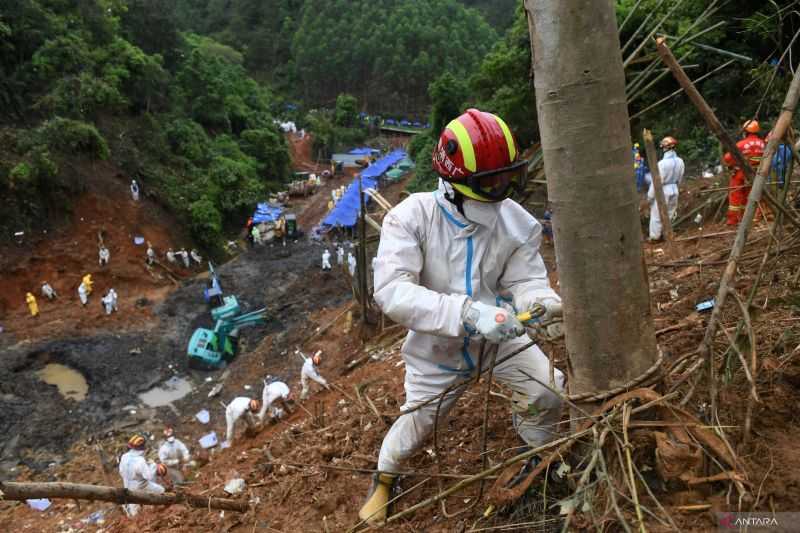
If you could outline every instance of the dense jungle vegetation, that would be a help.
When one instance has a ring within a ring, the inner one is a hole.
[[[420,178],[411,189],[428,188],[433,183],[426,163],[438,129],[467,106],[478,106],[504,116],[525,147],[537,140],[529,39],[522,2],[475,0],[141,0],[0,0],[0,229],[5,240],[15,231],[43,228],[65,213],[101,159],[142,183],[144,192],[176,213],[205,248],[217,247],[226,231],[238,227],[253,205],[290,178],[288,146],[275,121],[292,120],[314,132],[323,152],[364,140],[368,133],[357,113],[431,121],[431,134],[416,137],[411,150],[419,159]],[[659,32],[672,36],[704,33],[675,50],[693,79],[732,62],[699,84],[731,131],[742,119],[755,116],[769,123],[776,115],[796,54],[782,56],[800,27],[796,2],[774,3],[641,0],[617,0],[618,19],[625,58],[645,39],[656,20],[665,19]],[[717,148],[683,95],[647,110],[677,88],[670,76],[639,78],[655,52],[648,43],[627,66],[631,115],[646,111],[632,122],[633,133],[645,126],[680,137],[685,155],[709,163],[717,157]],[[697,25],[704,11],[717,2],[721,8]]]

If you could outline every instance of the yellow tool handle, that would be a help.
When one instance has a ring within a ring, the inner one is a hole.
[[[542,316],[546,313],[546,308],[540,304],[534,304],[530,310],[522,312],[517,314],[516,317],[522,324],[529,322]]]
[[[522,323],[524,323],[530,321],[534,318],[532,312],[528,311],[524,311],[526,312],[518,313],[515,317]]]

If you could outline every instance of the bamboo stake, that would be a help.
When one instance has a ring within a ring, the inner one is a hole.
[[[699,353],[709,364],[712,413],[716,411],[717,394],[716,385],[716,366],[712,359],[712,344],[717,332],[719,319],[728,294],[728,288],[735,275],[737,265],[747,239],[748,233],[752,225],[756,207],[762,196],[763,185],[768,175],[773,155],[780,141],[785,135],[800,96],[800,68],[795,73],[790,87],[786,95],[782,109],[764,153],[752,186],[742,222],[740,223],[731,253],[720,283],[713,310],[703,339],[698,349]],[[723,128],[716,116],[675,60],[665,40],[657,38],[657,49],[662,59],[682,86],[709,126],[725,147],[736,159],[738,164],[748,176],[752,176],[753,171],[750,165],[736,147],[731,137]]]
[[[239,512],[246,512],[249,508],[248,502],[229,499],[199,496],[185,493],[167,494],[153,494],[148,492],[114,487],[61,482],[0,482],[0,500],[12,500],[23,501],[28,499],[53,498],[80,499],[94,501],[104,501],[122,504],[168,505],[183,503],[195,508],[228,510]]]
[[[664,195],[662,180],[658,165],[658,160],[651,130],[643,129],[643,140],[645,145],[646,153],[652,177],[652,184],[654,191],[664,239],[670,244],[674,239],[670,218],[669,218]]]

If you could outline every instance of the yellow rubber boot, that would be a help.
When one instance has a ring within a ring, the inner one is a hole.
[[[359,518],[370,524],[380,523],[386,520],[388,509],[388,503],[396,480],[396,476],[384,473],[378,473],[373,483],[371,494],[359,512]]]

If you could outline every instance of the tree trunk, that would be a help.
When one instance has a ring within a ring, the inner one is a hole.
[[[169,505],[173,504],[184,503],[192,507],[246,512],[249,507],[248,502],[219,498],[198,496],[184,493],[170,494],[158,494],[115,487],[99,486],[87,484],[52,482],[31,483],[11,482],[0,482],[0,500],[14,500],[23,501],[28,499],[51,498],[63,498],[81,500],[105,501],[121,504]]]
[[[642,254],[641,233],[631,153],[631,140],[625,94],[625,84],[613,1],[587,2],[580,0],[525,0],[531,43],[538,116],[547,179],[548,197],[553,207],[553,223],[556,256],[564,308],[571,394],[600,392],[622,385],[644,373],[658,358],[651,316],[647,278]]]

